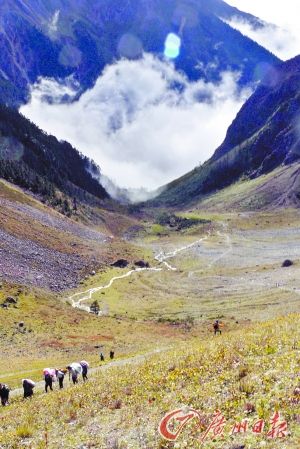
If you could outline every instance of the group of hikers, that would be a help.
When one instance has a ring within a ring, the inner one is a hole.
[[[45,382],[45,392],[48,393],[48,387],[52,392],[53,388],[53,383],[57,379],[59,384],[59,388],[62,389],[63,387],[64,379],[66,374],[69,373],[69,381],[71,378],[74,385],[78,383],[78,378],[81,374],[84,382],[88,380],[87,373],[88,375],[89,363],[86,361],[82,361],[79,363],[75,362],[65,368],[67,369],[51,369],[47,368],[43,370],[43,374]],[[23,386],[24,388],[24,381]]]
[[[100,357],[100,361],[105,361],[105,360],[104,356],[102,352],[101,351],[99,355]],[[114,359],[114,353],[115,355],[114,351],[111,350],[109,354],[110,354],[110,358],[111,360]]]
[[[79,363],[75,362],[69,365],[64,369],[57,369],[45,368],[43,371],[43,375],[45,383],[45,392],[48,393],[48,388],[53,392],[53,382],[58,381],[60,389],[63,389],[64,379],[66,374],[69,373],[69,381],[71,378],[74,385],[78,383],[78,379],[80,375],[81,375],[84,382],[88,380],[87,376],[89,368],[89,363],[84,360]],[[28,398],[33,396],[33,391],[35,386],[35,382],[30,379],[23,379],[22,384],[24,392],[24,398]],[[9,405],[9,396],[10,388],[6,384],[0,383],[0,397],[2,406]],[[220,327],[221,325],[218,319],[213,323],[214,335],[222,334]],[[114,351],[110,351],[110,359],[112,360],[114,357]],[[100,360],[104,362],[104,356],[102,352],[100,352]]]
[[[84,382],[88,380],[89,363],[84,360],[80,362],[75,362],[69,365],[65,368],[56,369],[50,368],[45,368],[43,371],[43,376],[45,383],[45,392],[47,393],[49,388],[53,392],[53,384],[57,379],[60,389],[63,389],[65,376],[69,373],[69,381],[73,380],[72,381],[74,385],[78,383],[79,378],[81,375]],[[36,385],[34,381],[30,379],[22,379],[22,385],[24,393],[24,398],[29,398],[33,396],[33,392]],[[3,383],[0,383],[0,397],[2,406],[6,406],[9,405],[9,396],[10,390],[9,386]],[[115,353],[112,349],[109,354],[110,360],[114,359]],[[101,351],[99,355],[101,362],[105,360],[104,356]]]
[[[84,382],[88,380],[89,363],[84,360],[79,363],[75,362],[69,365],[65,368],[58,369],[46,368],[43,371],[43,376],[45,383],[45,392],[47,393],[49,388],[53,392],[53,384],[57,379],[60,389],[63,389],[64,385],[64,380],[67,373],[69,373],[69,381],[71,378],[74,385],[78,383],[79,376],[81,376]],[[33,396],[34,389],[36,384],[33,380],[29,379],[22,379],[22,385],[24,394],[24,398],[29,398]],[[2,406],[6,406],[9,405],[9,397],[10,389],[8,385],[0,383],[0,397]]]
[[[60,387],[58,388],[63,389],[64,379],[66,374],[69,373],[69,381],[71,378],[74,385],[78,383],[78,379],[81,374],[84,382],[89,379],[87,376],[89,367],[89,363],[85,360],[78,363],[75,362],[69,365],[64,369],[59,369],[45,368],[43,371],[43,375],[45,383],[45,392],[47,393],[49,388],[53,392],[53,384],[57,379]],[[30,379],[23,379],[22,384],[24,392],[24,399],[33,396],[33,390],[35,386],[35,382]]]

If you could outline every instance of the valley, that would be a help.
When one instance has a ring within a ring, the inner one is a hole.
[[[272,370],[274,379],[279,379],[277,372],[283,370],[286,374],[284,394],[277,399],[293,430],[289,448],[294,448],[298,429],[292,417],[293,406],[286,403],[283,396],[292,394],[293,370],[297,363],[298,346],[300,339],[297,323],[300,306],[299,266],[300,252],[299,230],[300,214],[297,208],[253,211],[240,210],[228,212],[224,201],[218,204],[218,194],[209,200],[215,204],[215,211],[197,206],[175,213],[181,220],[169,219],[181,225],[156,224],[163,221],[156,210],[142,211],[135,215],[115,215],[112,223],[110,213],[104,210],[90,210],[90,216],[102,217],[102,224],[83,224],[81,212],[73,218],[65,218],[9,183],[1,182],[1,218],[7,232],[14,233],[21,241],[26,238],[39,241],[40,246],[67,254],[69,266],[60,256],[59,269],[64,288],[59,289],[55,271],[50,271],[53,284],[42,284],[38,277],[24,279],[22,284],[1,281],[0,303],[10,296],[17,301],[0,310],[1,351],[3,363],[0,368],[0,381],[8,383],[13,389],[11,404],[1,415],[0,445],[6,448],[27,446],[57,448],[58,435],[54,427],[55,403],[65,404],[60,411],[64,448],[82,447],[74,441],[86,441],[91,446],[105,448],[125,447],[140,448],[143,441],[153,447],[174,447],[160,441],[156,429],[163,410],[171,410],[182,403],[192,404],[197,408],[203,404],[198,382],[198,358],[215,357],[219,373],[233,385],[240,385],[240,393],[236,392],[236,407],[230,408],[225,396],[215,396],[217,377],[207,377],[213,368],[206,365],[205,387],[212,395],[205,408],[223,406],[232,420],[247,400],[255,403],[258,410],[264,400],[265,416],[271,412],[272,399],[268,406],[265,391],[277,398],[276,384],[268,390],[255,389],[255,370]],[[46,395],[42,392],[41,373],[44,366],[66,366],[71,360],[88,359],[92,367],[90,384],[72,387],[67,384],[65,391]],[[21,400],[20,381],[25,375],[38,382],[36,394],[30,406]],[[65,277],[78,266],[73,263],[72,254],[79,255],[87,263],[79,268],[77,286],[70,289]],[[239,361],[238,366],[250,366],[245,385],[243,379],[236,381],[231,366],[233,356]],[[212,323],[216,318],[222,322],[222,336],[212,341]],[[86,312],[95,299],[99,302],[100,316]],[[43,280],[53,267],[40,264],[36,261]],[[195,439],[186,432],[185,447],[198,447]],[[119,259],[129,262],[125,268],[108,266]],[[47,407],[50,414],[46,421],[39,415],[42,407]],[[115,351],[117,362],[110,363],[107,355],[111,349]],[[177,398],[174,388],[179,381],[183,390]],[[140,268],[133,265],[140,259],[150,267]],[[14,416],[14,427],[7,433],[12,412]],[[279,442],[267,443],[265,447],[280,448]],[[147,424],[141,414],[141,403],[146,411]],[[287,258],[294,263],[288,267],[281,266]],[[272,359],[268,358],[269,347],[284,348],[272,350]],[[100,362],[99,351],[105,353],[105,362]],[[16,225],[22,219],[23,235]],[[158,394],[157,385],[163,385],[162,395]],[[12,203],[16,213],[12,216],[9,212]],[[29,263],[31,256],[21,248]],[[232,193],[223,191],[226,198],[230,198]],[[142,394],[139,378],[146,390]],[[262,355],[258,359],[253,347]],[[137,379],[128,383],[128,376]],[[115,425],[120,430],[111,432]],[[99,399],[95,402],[96,391]]]
[[[268,50],[272,38],[292,36],[292,21],[287,31],[219,0],[125,0],[78,1],[68,0],[2,0],[0,10],[0,449],[299,449],[300,428],[300,55],[283,62]],[[231,26],[234,21],[251,28],[253,37],[265,33],[266,49]],[[25,381],[35,384],[32,397],[25,394]],[[88,369],[77,377],[74,366]],[[61,382],[64,370],[66,374],[63,389]],[[293,21],[287,5],[286,14]]]

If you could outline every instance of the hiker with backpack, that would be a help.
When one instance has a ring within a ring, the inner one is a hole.
[[[72,363],[71,365],[67,366],[67,370],[69,371],[69,381],[72,377],[72,381],[74,385],[78,383],[78,377],[81,373],[82,375],[82,366],[78,363]]]
[[[213,326],[214,330],[214,335],[217,335],[219,332],[220,336],[222,332],[221,332],[219,320],[216,320]]]
[[[65,375],[67,372],[67,370],[65,369],[56,369],[56,377],[58,380],[59,384],[59,388],[62,389],[63,389],[63,384],[65,376]]]
[[[81,361],[80,364],[82,368],[82,377],[84,382],[89,379],[88,378],[87,375],[89,367],[89,363],[85,361]]]
[[[0,394],[1,402],[2,406],[6,406],[9,405],[9,395],[10,389],[6,384],[0,383]]]
[[[28,398],[33,396],[33,390],[35,386],[35,382],[34,382],[30,379],[23,379],[22,382],[22,384],[24,392],[24,398]]]
[[[46,394],[48,391],[48,389],[49,387],[52,392],[53,390],[53,381],[57,380],[56,379],[56,372],[54,369],[46,368],[43,371],[44,378],[45,382],[45,390]]]

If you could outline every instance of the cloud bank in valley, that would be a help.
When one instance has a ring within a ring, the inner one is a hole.
[[[61,104],[60,99],[65,95],[72,95],[72,86],[61,86],[53,80],[44,79],[34,86],[30,103],[21,108],[21,112],[44,130],[72,143],[84,154],[92,158],[100,165],[102,172],[121,187],[154,189],[180,176],[208,158],[222,141],[230,124],[241,106],[250,92],[245,90],[240,94],[236,83],[238,74],[224,73],[221,82],[217,85],[201,81],[190,83],[184,75],[177,72],[171,63],[162,61],[150,55],[144,55],[143,59],[136,61],[122,60],[106,68],[92,89],[83,94],[79,101],[69,104]],[[53,99],[49,105],[49,98]]]
[[[262,19],[270,25],[260,28],[254,29],[248,22],[240,20],[236,18],[228,22],[233,27],[237,29],[269,50],[282,59],[287,60],[300,54],[300,41],[299,12],[299,0],[285,0],[284,2],[264,0],[228,0],[229,4],[243,11],[248,12]]]

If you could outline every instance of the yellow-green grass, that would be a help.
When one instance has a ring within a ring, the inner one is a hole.
[[[114,349],[118,357],[124,357],[152,349],[161,343],[167,345],[170,338],[176,340],[185,338],[186,334],[184,329],[173,328],[169,323],[128,319],[125,313],[116,318],[112,316],[97,317],[91,314],[73,308],[57,295],[52,295],[43,291],[33,290],[22,287],[15,287],[2,282],[0,290],[0,305],[10,295],[18,300],[16,307],[12,305],[7,309],[0,308],[0,348],[1,354],[0,381],[8,382],[11,387],[19,385],[24,375],[38,381],[41,377],[42,369],[48,366],[53,367],[65,366],[72,361],[88,359],[94,366],[100,364],[99,355],[101,350],[107,358],[110,349]],[[18,325],[24,321],[24,328]]]
[[[300,311],[298,284],[300,251],[295,247],[298,237],[294,232],[299,224],[299,212],[291,210],[283,212],[261,212],[249,215],[242,214],[204,215],[215,221],[209,233],[202,228],[195,230],[192,235],[188,233],[172,233],[168,236],[151,238],[137,238],[136,243],[145,252],[143,256],[145,260],[150,260],[151,266],[161,266],[162,272],[145,272],[135,273],[130,277],[116,281],[109,289],[101,290],[93,295],[92,300],[98,299],[101,308],[107,310],[110,316],[123,316],[137,320],[185,320],[191,317],[200,322],[219,316],[223,316],[230,321],[233,317],[237,320],[256,320],[267,319],[287,312]],[[131,268],[124,269],[109,269],[86,281],[82,287],[82,291],[107,284],[112,277],[124,274]],[[178,271],[168,271],[167,267],[151,260],[151,251],[152,256],[162,250],[166,253],[196,242],[203,237],[207,238],[188,250],[176,253],[176,257],[167,260]],[[281,268],[282,262],[292,248],[294,265],[288,269]],[[280,289],[276,286],[280,280],[282,284]],[[270,258],[264,259],[269,250]],[[203,219],[203,214],[199,211],[199,216]]]
[[[190,335],[202,335],[206,333],[208,322],[221,316],[231,329],[237,325],[236,321],[262,320],[299,310],[300,304],[297,280],[299,276],[298,256],[295,252],[294,266],[288,269],[281,269],[284,254],[267,262],[259,258],[267,251],[260,251],[261,241],[243,234],[249,231],[264,231],[265,244],[271,248],[285,241],[285,248],[292,248],[297,241],[294,233],[287,239],[276,232],[290,228],[288,222],[295,229],[299,221],[297,212],[290,210],[285,213],[263,213],[247,216],[235,214],[218,217],[219,223],[205,241],[187,251],[179,252],[174,259],[168,259],[169,263],[176,267],[178,271],[169,271],[162,265],[163,271],[134,273],[131,277],[116,281],[111,288],[97,292],[92,298],[99,300],[100,308],[107,312],[108,316],[98,318],[70,307],[65,300],[72,294],[107,284],[112,277],[125,274],[131,266],[124,269],[108,268],[87,279],[76,290],[58,295],[22,288],[19,295],[16,288],[5,286],[0,292],[0,304],[8,295],[19,296],[18,308],[0,309],[1,348],[5,362],[1,367],[0,373],[15,384],[25,371],[32,373],[36,379],[40,376],[40,366],[64,364],[75,359],[90,357],[93,363],[98,363],[98,351],[95,346],[104,343],[106,350],[114,346],[120,354],[130,354],[155,347],[162,340],[186,338]],[[126,258],[132,261],[138,258],[149,261],[152,266],[160,266],[153,259],[154,254],[161,250],[168,252],[192,243],[205,236],[205,232],[201,229],[192,235],[172,233],[169,237],[157,237],[151,241],[139,238],[133,246],[115,239],[109,250],[111,260]],[[24,321],[30,333],[21,334],[15,325],[20,321]],[[193,318],[195,323],[191,334],[186,334],[186,323]],[[257,248],[257,255],[247,261],[254,244]],[[278,289],[276,283],[280,280],[283,285]]]
[[[83,447],[137,449],[144,447],[156,449],[184,447],[188,449],[204,447],[199,438],[207,427],[216,408],[221,410],[226,420],[224,438],[207,439],[204,446],[208,448],[230,447],[243,444],[247,447],[264,447],[268,449],[298,449],[300,437],[300,398],[295,387],[299,387],[300,349],[300,320],[299,313],[271,321],[246,327],[212,338],[193,339],[177,345],[176,349],[168,350],[136,363],[110,368],[97,374],[86,384],[68,388],[64,391],[43,395],[38,394],[31,400],[24,401],[17,397],[12,400],[11,406],[1,410],[0,444],[4,449],[29,447],[55,449],[59,447],[72,448]],[[288,436],[283,440],[268,440],[265,433],[256,437],[251,432],[238,436],[229,436],[229,432],[235,422],[247,418],[252,423],[261,418],[266,420],[266,432],[271,417],[275,411],[280,411],[288,424]],[[175,444],[164,441],[157,432],[158,425],[165,413],[181,407],[189,407],[200,411],[202,418],[200,428],[197,421],[191,422],[184,430]]]
[[[15,201],[26,204],[31,205],[37,208],[42,208],[44,207],[40,202],[36,200],[32,197],[24,193],[21,189],[14,185],[2,179],[0,179],[0,198],[4,198],[9,200],[13,202]]]
[[[208,211],[243,211],[247,212],[250,210],[254,211],[272,209],[274,210],[282,208],[298,206],[298,192],[299,188],[297,178],[298,177],[299,163],[297,162],[293,164],[280,167],[267,174],[265,174],[254,179],[250,179],[244,178],[226,188],[220,190],[204,197],[198,202],[197,208]]]

